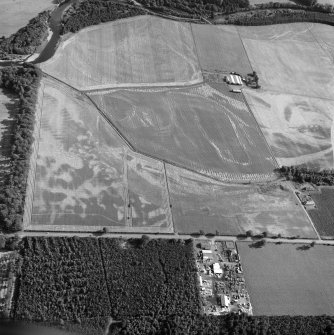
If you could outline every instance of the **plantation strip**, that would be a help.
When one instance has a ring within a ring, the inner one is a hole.
[[[24,64],[23,66],[2,68],[0,71],[0,86],[7,89],[17,95],[19,99],[18,109],[15,115],[15,121],[13,129],[12,142],[11,149],[9,154],[10,160],[10,165],[8,177],[4,182],[4,186],[0,196],[0,230],[8,232],[22,230],[22,218],[23,214],[29,166],[29,161],[33,140],[33,135],[35,119],[35,109],[37,101],[37,94],[41,76],[40,71],[31,65]]]

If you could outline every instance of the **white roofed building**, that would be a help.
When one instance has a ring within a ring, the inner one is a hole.
[[[233,74],[229,74],[226,78],[226,82],[229,84],[236,85],[242,85],[242,81],[241,76]]]

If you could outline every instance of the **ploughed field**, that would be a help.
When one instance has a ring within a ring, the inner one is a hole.
[[[334,246],[320,246],[316,245],[309,248],[300,244],[285,244],[277,245],[273,243],[267,243],[263,248],[258,248],[250,247],[250,243],[242,242],[237,244],[243,268],[248,291],[250,295],[254,315],[333,315],[334,311],[333,299],[334,293]]]
[[[27,229],[76,230],[96,230],[105,226],[118,231],[153,231],[170,232],[172,228],[169,202],[163,163],[133,153],[113,128],[99,113],[89,99],[66,86],[49,79],[43,79],[43,105],[40,119],[38,145],[35,165],[36,173],[28,191],[27,203],[30,204],[31,216],[25,224]]]
[[[198,63],[190,24],[172,21],[150,16],[140,16],[134,18],[126,19],[87,28],[82,30],[76,34],[66,38],[61,42],[55,55],[49,60],[41,65],[43,71],[81,90],[86,90],[122,86],[161,85],[179,85],[192,84],[203,81]]]
[[[247,180],[257,181],[273,178],[272,172],[276,166],[261,132],[255,120],[241,96],[229,92],[227,87],[219,91],[206,84],[188,88],[122,89],[96,93],[90,96],[107,115],[120,131],[132,144],[139,151],[217,179],[228,180]]]
[[[311,196],[315,203],[317,208],[308,211],[311,218],[318,232],[322,238],[328,238],[333,239],[334,237],[334,189],[325,187],[320,189],[320,193],[312,192]]]
[[[232,235],[244,234],[247,230],[252,230],[254,234],[260,234],[264,232],[275,235],[280,234],[287,237],[300,235],[301,237],[316,238],[316,234],[301,205],[285,183],[271,183],[259,185],[234,185],[215,182],[205,177],[200,178],[194,173],[168,165],[167,170],[168,181],[174,226],[177,232],[189,234],[196,233],[201,230],[205,233]]]

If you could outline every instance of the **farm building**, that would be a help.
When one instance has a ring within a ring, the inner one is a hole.
[[[212,251],[210,250],[202,250],[203,260],[212,259],[213,257]]]
[[[230,298],[226,295],[224,294],[220,296],[220,303],[222,307],[228,307],[230,304]]]
[[[213,270],[214,274],[222,274],[223,272],[223,271],[220,266],[219,263],[214,263],[213,266]]]
[[[241,76],[234,74],[230,74],[226,77],[226,81],[228,84],[237,85],[242,85],[242,80]]]

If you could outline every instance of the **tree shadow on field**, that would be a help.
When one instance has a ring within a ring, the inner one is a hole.
[[[261,248],[265,246],[266,242],[265,240],[260,240],[255,242],[254,242],[251,244],[249,244],[249,248]]]
[[[299,246],[295,249],[298,250],[300,250],[305,251],[310,249],[312,247],[309,245],[301,245],[303,246]]]

